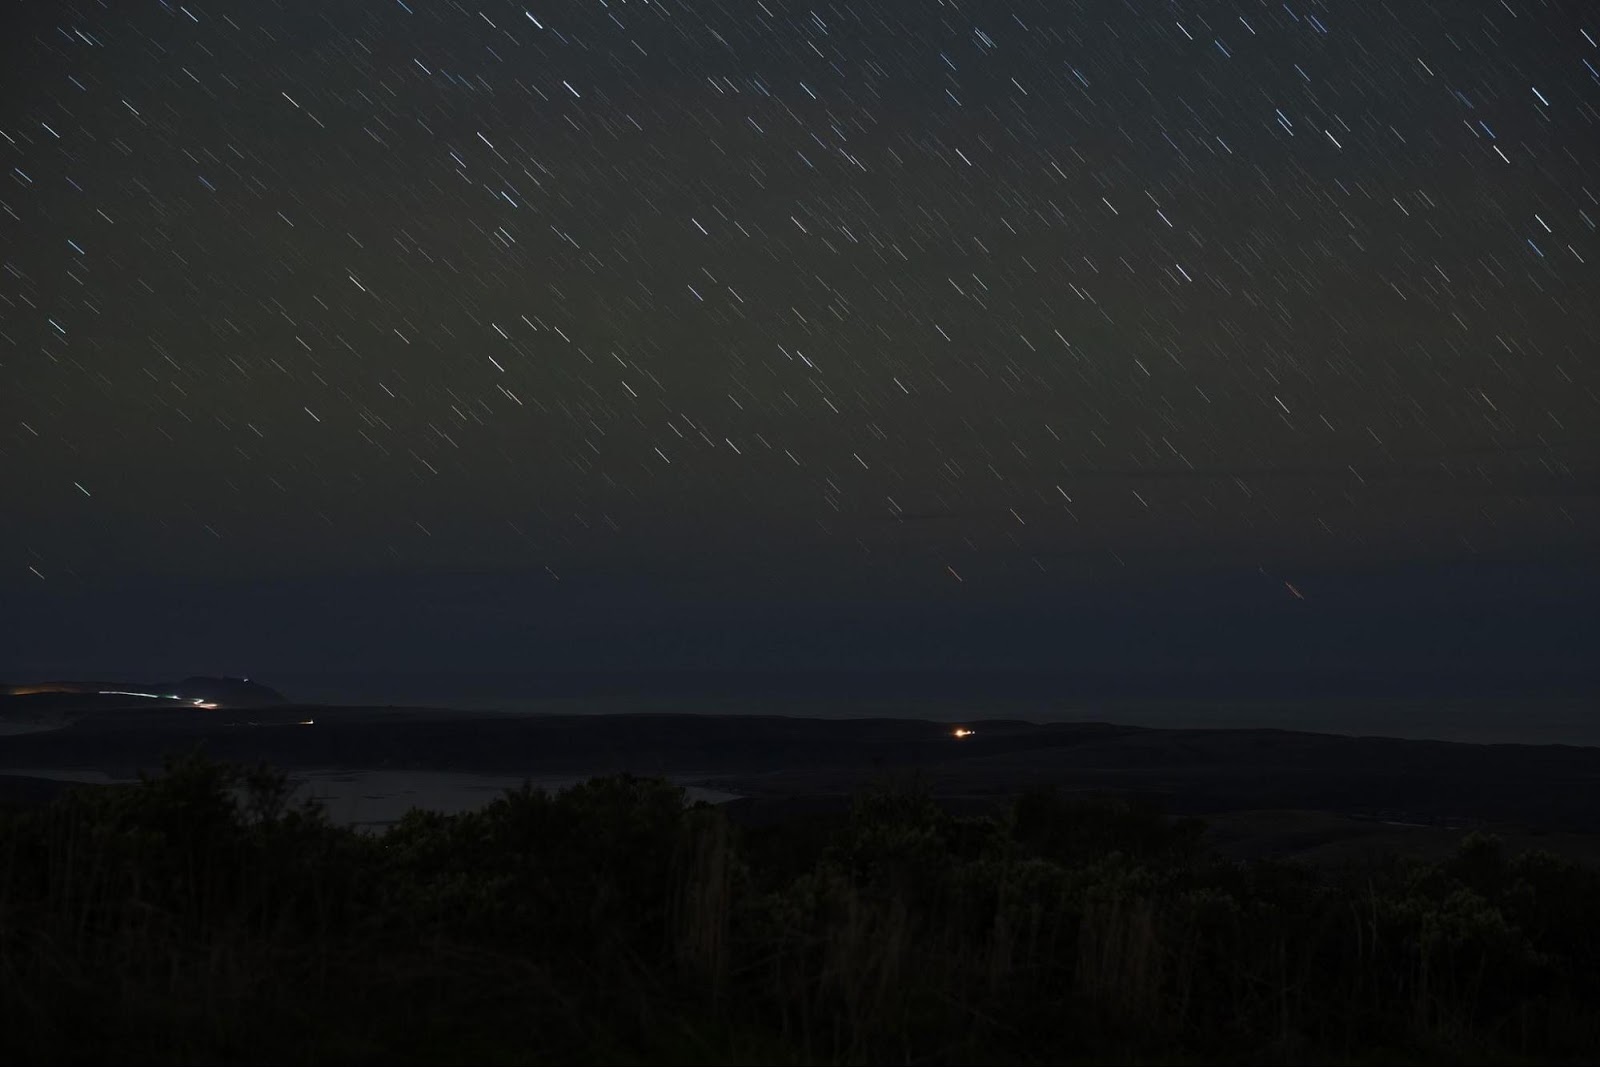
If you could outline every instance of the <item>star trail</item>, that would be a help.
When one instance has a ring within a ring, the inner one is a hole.
[[[376,0],[360,3],[46,4],[11,10],[0,113],[0,569],[8,599],[46,613],[112,596],[119,582],[301,583],[360,575],[504,575],[529,596],[577,597],[586,584],[666,583],[698,595],[832,597],[950,606],[969,596],[1047,603],[1089,582],[1176,572],[1237,574],[1241,599],[1310,613],[1328,596],[1327,568],[1583,559],[1595,544],[1600,312],[1600,23],[1589,4],[1508,0],[1392,3],[876,0],[848,3],[676,0],[509,3]]]

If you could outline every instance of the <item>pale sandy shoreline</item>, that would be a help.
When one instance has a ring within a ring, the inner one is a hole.
[[[313,800],[323,807],[330,821],[337,825],[377,828],[392,825],[414,808],[452,815],[480,809],[508,791],[528,785],[549,791],[563,790],[587,780],[583,775],[533,778],[460,772],[378,770],[358,768],[295,768],[289,775],[294,801]],[[78,768],[47,768],[23,767],[0,769],[0,777],[19,778],[76,785],[115,785],[138,781],[133,777],[115,777],[103,771]],[[737,798],[737,794],[690,785],[681,780],[688,800],[721,803]],[[684,779],[703,776],[677,776]]]

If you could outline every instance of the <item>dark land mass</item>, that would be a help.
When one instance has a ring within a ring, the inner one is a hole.
[[[727,810],[742,823],[768,823],[795,815],[843,813],[852,795],[884,775],[915,776],[950,810],[992,811],[1028,787],[1140,797],[1173,814],[1206,815],[1219,848],[1240,855],[1291,855],[1327,862],[1391,849],[1428,853],[1447,851],[1468,830],[1493,830],[1509,840],[1600,859],[1600,749],[1563,746],[1482,745],[1264,730],[1153,729],[1101,723],[980,722],[972,736],[955,738],[952,723],[903,719],[837,719],[669,714],[549,715],[463,713],[427,709],[282,706],[249,710],[78,707],[63,728],[0,738],[0,769],[95,769],[119,778],[159,768],[167,755],[197,750],[224,762],[271,764],[285,769],[331,767],[447,771],[538,777],[613,773],[664,774],[741,796]],[[0,797],[37,800],[63,788],[34,780],[0,785]],[[0,712],[24,710],[41,697],[11,698]]]
[[[979,722],[969,737],[942,721],[657,714],[492,715],[409,708],[73,709],[58,728],[0,736],[0,822],[0,946],[14,963],[0,979],[0,1061],[32,1062],[1532,1063],[1591,1062],[1600,1034],[1593,976],[1600,965],[1600,748],[1491,746],[1260,730],[1169,730],[1096,723]],[[651,777],[605,776],[557,793],[517,790],[467,815],[412,812],[379,837],[286,807],[288,778],[227,766],[263,762],[285,770],[337,767],[570,778],[618,771],[668,775],[742,795],[716,808],[684,805],[681,790]],[[70,790],[39,776],[91,770],[121,777],[197,751],[134,788]],[[26,718],[13,701],[0,720]]]
[[[176,682],[164,681],[157,682],[116,680],[86,681],[64,680],[16,684],[0,684],[0,713],[15,709],[113,709],[134,706],[166,706],[172,701],[215,703],[227,707],[255,707],[287,704],[287,698],[272,688],[248,679],[207,676],[192,676]]]

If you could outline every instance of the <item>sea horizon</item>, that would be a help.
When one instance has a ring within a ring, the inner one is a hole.
[[[1600,746],[1600,716],[1593,712],[1594,685],[1588,677],[1489,675],[1445,685],[1429,676],[1244,676],[1151,672],[1140,676],[1027,671],[863,672],[686,671],[288,672],[260,678],[298,703],[444,708],[457,711],[557,714],[663,713],[851,718],[866,717],[958,720],[1100,721],[1168,729],[1269,729],[1495,744],[1558,744]]]
[[[45,669],[0,671],[0,680],[13,683],[48,680],[167,681],[198,674],[244,676],[276,689],[293,704],[364,707],[429,708],[466,713],[780,715],[811,718],[922,718],[948,721],[1014,719],[1042,722],[1097,721],[1167,729],[1268,729],[1495,744],[1556,744],[1600,746],[1600,716],[1592,711],[1600,682],[1594,674],[1542,672],[1484,672],[1473,676],[1350,672],[1104,672],[979,669],[879,671],[671,669],[618,670],[340,671],[271,670],[255,673],[224,668],[135,672],[116,668],[73,674]]]

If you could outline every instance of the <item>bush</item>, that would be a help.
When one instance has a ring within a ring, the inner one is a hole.
[[[330,826],[316,807],[290,805],[283,775],[187,759],[133,786],[76,790],[46,807],[0,813],[0,1060],[45,1062],[314,1061],[361,1062],[1016,1062],[1534,1059],[1584,1055],[1597,1044],[1600,873],[1543,854],[1507,858],[1494,840],[1474,838],[1442,864],[1394,863],[1362,880],[1325,881],[1292,864],[1227,864],[1204,852],[1199,824],[1126,801],[1028,793],[999,818],[953,818],[915,783],[889,784],[860,795],[849,817],[741,830],[661,779],[603,777],[554,795],[524,787],[469,815],[413,812],[382,836]]]

